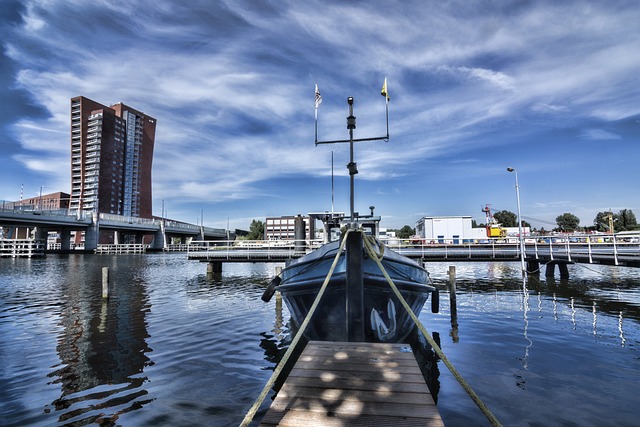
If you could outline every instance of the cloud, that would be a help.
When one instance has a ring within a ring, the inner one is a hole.
[[[430,3],[407,1],[401,4],[312,1],[306,2],[195,1],[182,4],[167,0],[129,2],[24,0],[20,21],[8,26],[2,49],[17,70],[11,83],[28,95],[29,100],[47,115],[16,115],[8,130],[19,146],[15,159],[29,171],[38,171],[69,185],[69,98],[82,95],[104,104],[122,102],[155,117],[158,123],[154,161],[154,193],[208,203],[243,200],[254,201],[287,193],[292,177],[321,178],[330,173],[330,152],[335,150],[336,176],[346,176],[348,145],[314,146],[313,87],[318,82],[323,95],[318,122],[320,139],[346,139],[346,96],[356,97],[357,137],[380,136],[386,132],[383,99],[379,93],[384,76],[389,77],[391,142],[357,144],[358,180],[404,182],[435,165],[460,166],[459,173],[474,177],[490,176],[486,166],[506,154],[493,155],[495,148],[521,147],[531,153],[529,144],[543,135],[579,135],[579,140],[616,140],[620,133],[608,123],[639,114],[640,89],[637,84],[640,10],[632,5],[576,1],[560,2]],[[56,168],[35,160],[38,156],[55,158]]]
[[[620,135],[601,129],[586,129],[582,132],[582,136],[584,139],[595,140],[617,140],[621,139]]]

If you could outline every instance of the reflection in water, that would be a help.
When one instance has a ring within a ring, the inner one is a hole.
[[[288,311],[275,300],[266,305],[260,298],[273,273],[274,265],[248,264],[225,265],[221,279],[207,280],[203,264],[185,262],[185,254],[150,254],[143,256],[49,256],[41,260],[0,260],[0,424],[10,426],[37,426],[98,424],[131,426],[238,425],[268,379],[276,362],[289,344]],[[445,298],[439,315],[426,310],[419,316],[428,329],[445,332],[445,353],[504,425],[636,425],[640,409],[636,403],[640,390],[640,358],[640,269],[595,266],[599,273],[579,269],[568,281],[548,279],[527,282],[528,293],[538,292],[538,311],[532,310],[520,282],[520,271],[516,263],[459,263],[457,269],[460,342],[451,343],[446,333],[451,326]],[[446,426],[477,425],[480,413],[445,369],[431,390],[438,399],[438,407]],[[104,305],[100,296],[102,266],[110,266],[114,278],[110,301]],[[429,265],[433,280],[444,289],[449,263]],[[527,354],[526,371],[520,359],[528,344],[523,334],[534,343]],[[514,371],[527,381],[514,384]],[[437,371],[438,362],[429,364]]]
[[[127,273],[125,265],[120,272],[117,265],[113,268],[109,301],[101,299],[100,265],[96,263],[77,265],[70,263],[70,268],[77,268],[78,274],[70,275],[64,291],[67,297],[61,312],[60,321],[62,331],[58,337],[57,351],[61,362],[60,367],[50,374],[54,384],[61,384],[61,396],[52,403],[56,411],[60,412],[59,421],[67,425],[84,425],[91,422],[98,422],[103,425],[112,425],[121,414],[140,407],[153,399],[144,399],[148,392],[142,388],[147,378],[139,376],[150,362],[146,354],[150,350],[144,340],[149,336],[146,329],[145,314],[149,309],[146,292],[146,282]],[[136,270],[144,269],[144,265],[136,264]],[[104,261],[115,260],[106,257]]]
[[[523,310],[524,330],[523,334],[526,341],[528,341],[528,344],[525,349],[525,353],[522,361],[523,363],[523,367],[526,371],[528,369],[529,351],[533,344],[531,340],[528,336],[528,326],[529,322],[528,318],[529,306],[529,292],[526,284],[526,280],[523,280],[522,284],[523,294]]]
[[[622,310],[619,315],[618,326],[619,331],[621,340],[621,346],[624,347],[626,343],[626,340],[624,335],[622,326],[623,320],[623,315]]]

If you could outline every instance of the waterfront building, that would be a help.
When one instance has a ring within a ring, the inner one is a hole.
[[[265,240],[295,240],[295,224],[296,216],[282,216],[280,217],[267,217],[265,223]],[[303,216],[301,217],[305,224],[305,240],[313,240],[315,237],[315,221],[310,220],[309,216]]]
[[[477,233],[473,231],[472,224],[472,216],[444,216],[424,217],[419,219],[416,223],[416,236],[429,242],[436,242],[453,241],[453,243],[461,243],[468,240],[476,239],[479,237]]]
[[[71,98],[71,178],[72,186],[69,207],[71,211],[83,211],[87,213],[105,213],[126,216],[146,218],[152,218],[152,177],[151,173],[156,124],[155,119],[122,103],[118,103],[109,107],[84,97]]]
[[[60,192],[56,192],[54,193],[44,194],[12,202],[3,202],[2,210],[21,210],[44,211],[64,211],[68,210],[69,206],[70,195],[68,193]]]

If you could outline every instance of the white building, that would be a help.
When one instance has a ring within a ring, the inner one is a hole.
[[[296,216],[282,216],[280,217],[267,217],[265,223],[265,240],[295,240],[295,226]],[[301,218],[305,224],[305,237],[307,240],[315,238],[315,221],[311,220],[308,216],[301,216]]]
[[[428,243],[432,242],[437,243],[451,243],[456,244],[478,239],[478,234],[472,227],[472,216],[440,216],[438,217],[424,217],[417,221],[415,227],[417,237],[423,239]]]

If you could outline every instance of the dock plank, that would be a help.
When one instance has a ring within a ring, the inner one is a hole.
[[[379,425],[410,426],[440,426],[444,425],[412,352],[407,345],[393,344],[327,342],[312,341],[308,343],[261,422],[261,426],[360,426]]]

